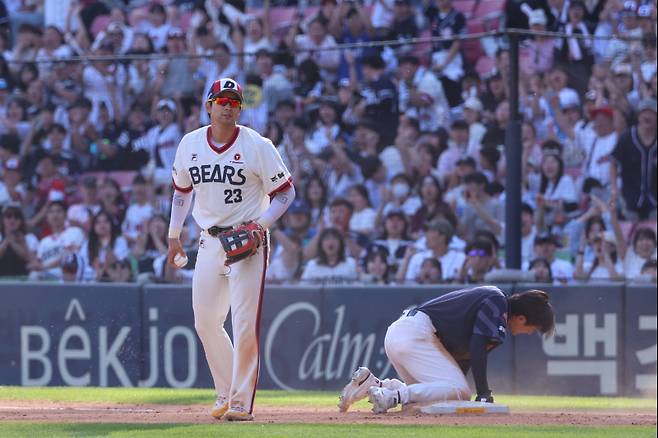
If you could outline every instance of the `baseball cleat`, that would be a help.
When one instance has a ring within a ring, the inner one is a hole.
[[[221,419],[222,416],[227,412],[229,407],[228,402],[224,397],[218,397],[215,402],[213,409],[211,411],[211,416],[217,419]]]
[[[369,369],[365,367],[359,367],[353,374],[350,381],[343,389],[339,398],[339,402],[338,407],[340,412],[346,412],[351,405],[366,397],[368,394],[368,388],[375,386],[381,387],[381,381],[371,373]]]
[[[242,408],[235,407],[227,410],[227,412],[223,415],[222,420],[229,421],[252,421],[254,418],[252,414]]]
[[[387,410],[396,406],[400,401],[399,391],[391,390],[379,387],[370,387],[367,392],[369,401],[373,406],[372,411],[376,414],[381,414],[387,412]]]

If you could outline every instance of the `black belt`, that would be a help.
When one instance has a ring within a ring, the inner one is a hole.
[[[213,237],[216,237],[221,233],[232,229],[232,227],[221,227],[216,225],[211,227],[206,230],[209,235]]]

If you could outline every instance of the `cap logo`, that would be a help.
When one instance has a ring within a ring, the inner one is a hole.
[[[226,80],[222,88],[231,89],[236,89],[236,83],[230,80]]]

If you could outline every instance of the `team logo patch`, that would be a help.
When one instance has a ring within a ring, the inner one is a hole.
[[[230,162],[234,164],[243,164],[243,161],[241,161],[241,154],[239,153],[235,153],[233,158]]]
[[[279,172],[278,174],[270,178],[272,182],[276,182],[280,179],[284,178],[285,175],[284,172]]]
[[[241,157],[242,156],[238,153],[237,152],[234,156],[234,160],[237,161],[239,161]]]
[[[198,155],[199,154],[193,153],[191,157],[191,161],[197,161]]]

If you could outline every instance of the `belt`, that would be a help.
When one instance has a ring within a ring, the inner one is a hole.
[[[232,227],[221,227],[216,225],[207,229],[206,231],[210,236],[215,237],[216,237],[221,233],[232,229]]]

